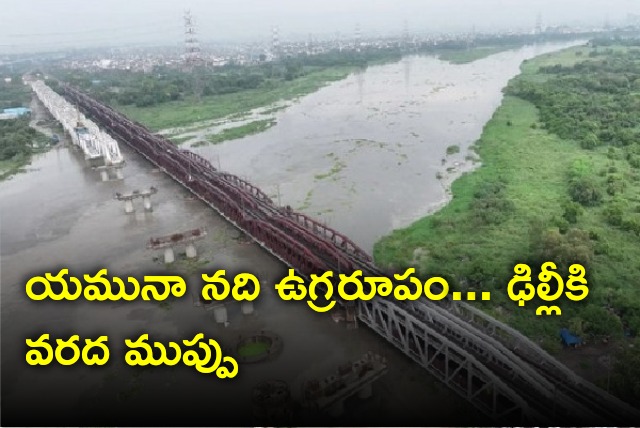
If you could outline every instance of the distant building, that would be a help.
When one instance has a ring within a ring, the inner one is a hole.
[[[15,119],[22,116],[31,114],[31,110],[27,108],[22,107],[19,107],[15,108],[10,108],[4,109],[0,115],[0,120],[13,119]]]

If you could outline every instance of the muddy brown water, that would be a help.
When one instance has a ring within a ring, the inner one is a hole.
[[[576,43],[530,46],[497,54],[468,64],[454,65],[430,56],[408,56],[396,63],[371,67],[305,97],[276,115],[277,124],[265,132],[240,139],[192,149],[226,170],[248,179],[282,204],[309,214],[346,234],[366,251],[371,252],[375,242],[394,229],[405,227],[443,205],[448,200],[447,187],[460,173],[474,168],[473,162],[466,160],[468,149],[481,135],[483,128],[501,102],[503,87],[517,74],[523,61]],[[447,156],[447,146],[460,146],[460,153]]]

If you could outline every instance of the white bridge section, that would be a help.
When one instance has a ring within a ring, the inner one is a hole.
[[[61,123],[64,129],[71,137],[73,142],[82,149],[86,159],[90,160],[97,159],[103,159],[106,166],[117,166],[123,163],[124,161],[117,142],[109,135],[101,130],[96,124],[85,117],[81,112],[62,97],[50,88],[41,80],[31,82],[31,87],[40,100],[57,121]]]

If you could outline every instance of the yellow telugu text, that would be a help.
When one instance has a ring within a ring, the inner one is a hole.
[[[204,340],[204,334],[199,333],[191,340],[183,340],[182,345],[176,342],[169,342],[167,346],[158,342],[148,343],[149,335],[144,333],[135,341],[126,338],[125,343],[130,350],[125,354],[125,362],[130,366],[158,366],[162,365],[173,366],[181,363],[190,367],[194,366],[198,372],[206,374],[214,373],[220,379],[236,377],[238,370],[237,362],[231,357],[223,356],[221,346],[213,339]],[[55,349],[49,342],[50,334],[43,334],[36,340],[26,339],[26,344],[30,349],[26,354],[26,360],[28,364],[34,366],[38,365],[45,366],[51,364],[54,360],[61,365],[68,366],[81,362],[88,366],[95,365],[106,365],[111,354],[107,345],[108,336],[100,336],[97,340],[89,339],[84,339],[85,345],[81,347],[79,335],[73,335],[68,340],[56,339]],[[67,349],[72,351],[63,354]]]
[[[140,297],[144,300],[150,300],[163,301],[171,295],[175,297],[182,297],[186,292],[186,282],[179,276],[144,276],[144,283],[158,283],[162,284],[146,284],[141,286],[136,278],[129,276],[126,282],[118,277],[107,278],[107,269],[102,269],[95,275],[83,275],[85,285],[78,278],[68,275],[68,269],[63,269],[56,275],[47,272],[44,276],[37,276],[30,279],[26,285],[26,293],[30,299],[37,301],[48,299],[56,301],[67,300],[73,301],[82,297],[89,301],[116,301],[121,300],[132,301]],[[41,287],[35,287],[38,283]],[[116,284],[116,288],[111,284]]]
[[[182,345],[187,348],[198,347],[184,351],[179,343],[169,342],[167,346],[159,342],[148,343],[149,335],[144,333],[135,341],[127,339],[125,343],[130,349],[125,356],[126,363],[131,366],[158,366],[162,365],[173,366],[182,363],[187,366],[195,367],[198,372],[206,374],[214,373],[220,379],[236,377],[238,370],[237,362],[231,357],[222,355],[222,351],[218,342],[212,339],[204,340],[204,333],[199,333],[191,340],[183,340]],[[155,358],[154,354],[159,354],[159,358]]]
[[[208,301],[213,300],[220,301],[226,299],[231,295],[235,301],[252,301],[256,299],[260,292],[260,283],[256,276],[248,273],[241,273],[235,276],[233,288],[224,277],[226,270],[219,270],[213,275],[202,274],[202,278],[206,283],[202,291],[202,295],[203,299]]]
[[[514,268],[514,276],[509,283],[507,287],[507,291],[510,299],[518,302],[519,306],[523,307],[527,302],[537,298],[546,302],[552,302],[557,300],[563,296],[573,301],[580,301],[587,297],[589,291],[585,277],[586,272],[584,267],[578,264],[574,264],[569,267],[569,276],[566,281],[555,271],[557,268],[554,262],[547,262],[542,265],[538,280],[542,282],[536,286],[529,282],[532,280],[531,269],[527,264],[517,264]],[[536,315],[561,315],[561,309],[557,306],[551,306],[541,305],[536,310]]]
[[[109,359],[110,353],[106,343],[109,337],[105,336],[100,336],[97,340],[88,339],[84,339],[85,345],[81,350],[77,343],[80,339],[79,335],[73,335],[68,340],[56,339],[55,352],[52,345],[48,343],[50,336],[49,334],[43,334],[36,340],[26,339],[26,344],[31,348],[36,348],[28,351],[26,355],[26,360],[29,365],[49,365],[55,359],[59,364],[67,366],[72,365],[81,360],[86,365],[105,365]],[[68,348],[73,352],[69,359],[63,356],[63,351]],[[89,352],[95,348],[98,352],[94,351],[92,356],[89,356]]]
[[[351,301],[359,299],[366,301],[373,299],[376,295],[384,297],[392,297],[400,301],[409,300],[416,300],[423,296],[430,300],[439,301],[445,298],[449,292],[449,286],[445,279],[438,277],[433,277],[422,283],[419,279],[412,276],[416,272],[415,268],[408,268],[404,274],[394,274],[394,280],[409,283],[394,284],[390,278],[384,277],[363,277],[362,271],[358,270],[350,275],[338,274],[339,281],[337,287],[332,283],[333,272],[329,271],[321,275],[311,274],[311,283],[306,287],[303,278],[295,274],[294,269],[289,269],[289,274],[274,286],[280,297],[286,301],[292,300],[299,301],[308,298],[307,302],[310,308],[317,312],[327,312],[335,306],[336,300],[330,301],[335,296],[339,296],[342,300]],[[327,304],[323,306],[318,306],[317,301],[321,296]]]

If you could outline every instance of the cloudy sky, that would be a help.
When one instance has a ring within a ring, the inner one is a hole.
[[[628,13],[640,14],[640,0],[317,0],[17,0],[7,0],[0,3],[0,52],[51,50],[58,48],[97,46],[116,46],[128,44],[181,44],[184,38],[183,16],[185,9],[190,9],[196,21],[199,38],[204,41],[263,40],[268,39],[272,25],[279,25],[281,38],[306,37],[311,33],[317,37],[335,37],[338,33],[351,38],[358,23],[363,34],[402,32],[405,20],[411,32],[469,31],[475,24],[477,31],[513,28],[533,28],[539,12],[545,25],[568,23],[602,24],[607,18],[612,24],[626,19]]]

